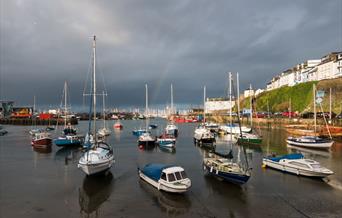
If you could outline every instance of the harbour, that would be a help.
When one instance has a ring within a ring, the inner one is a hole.
[[[204,175],[202,164],[203,156],[209,151],[194,145],[192,138],[196,124],[187,123],[179,125],[179,133],[175,151],[171,152],[155,147],[151,150],[142,150],[137,146],[136,137],[132,135],[132,130],[142,122],[137,120],[122,120],[123,129],[112,133],[108,140],[114,147],[116,163],[105,177],[88,177],[77,168],[77,163],[82,153],[81,148],[60,148],[54,145],[51,150],[46,153],[34,150],[30,144],[29,126],[5,126],[9,133],[1,138],[0,168],[1,178],[1,215],[5,217],[60,217],[64,216],[69,217],[136,217],[146,212],[152,217],[224,217],[228,216],[239,217],[338,217],[341,213],[342,185],[342,144],[335,142],[331,150],[327,151],[287,147],[285,140],[287,136],[285,129],[262,129],[263,143],[258,146],[245,146],[246,152],[252,168],[252,176],[246,184],[239,186],[218,180]],[[176,195],[158,191],[147,183],[139,180],[137,168],[151,162],[180,165],[185,168],[188,175],[192,182],[192,186],[186,194]],[[314,159],[336,173],[325,180],[312,179],[284,173],[267,168],[262,168],[262,158],[269,153],[284,154],[301,151],[305,156]],[[217,142],[216,149],[224,152],[227,148],[227,143],[222,139]],[[87,130],[87,121],[80,121],[77,127],[81,132]],[[164,119],[152,119],[160,127],[167,125]],[[54,134],[58,134],[62,130],[61,126]],[[109,126],[113,126],[113,121],[109,121]],[[235,152],[239,145],[234,145]]]

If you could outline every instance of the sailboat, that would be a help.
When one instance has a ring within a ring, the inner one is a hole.
[[[165,133],[168,135],[173,135],[175,137],[179,136],[178,135],[178,128],[173,122],[173,121],[170,123],[168,123],[165,129]],[[173,96],[173,86],[171,83],[171,117],[174,113]]]
[[[239,162],[233,162],[232,147],[232,140],[230,141],[231,147],[231,151],[226,155],[218,153],[210,153],[208,157],[203,158],[203,169],[206,174],[216,177],[225,181],[240,185],[246,183],[249,179],[251,175],[250,170],[247,166],[247,168],[242,167]],[[229,72],[229,98],[231,103],[232,98],[231,91],[231,84],[232,76]],[[232,117],[232,107],[230,107],[229,111],[231,119]],[[232,122],[232,119],[229,121]],[[248,163],[247,158],[246,161]],[[231,137],[232,138],[232,134]]]
[[[331,138],[331,136],[328,128],[327,127],[329,134],[330,138],[323,138],[316,136],[316,132],[317,127],[316,123],[317,121],[316,108],[316,102],[319,98],[316,98],[316,87],[314,83],[313,86],[313,94],[314,114],[314,136],[310,136],[292,137],[288,137],[286,141],[289,145],[298,146],[310,148],[324,149],[328,149],[332,146],[334,142]],[[324,115],[323,117],[326,122]],[[323,107],[320,104],[321,108]]]
[[[238,143],[243,144],[261,144],[262,142],[262,138],[256,134],[250,133],[244,133],[241,131],[239,135],[238,142]],[[251,94],[250,99],[250,127],[252,131],[253,123],[253,97]],[[252,87],[250,83],[250,90],[252,90]],[[237,88],[238,90],[238,94],[239,92],[239,88]],[[238,118],[240,119],[240,117],[238,114]],[[237,85],[239,82],[240,81],[237,81]],[[237,77],[238,79],[238,76]]]
[[[204,85],[204,94],[203,98],[204,102],[204,111],[203,122],[195,129],[194,134],[194,142],[195,144],[199,144],[200,146],[204,144],[209,144],[213,145],[213,144],[215,141],[215,137],[214,133],[211,132],[210,129],[206,128],[205,123],[205,116],[206,110],[205,106],[206,94],[206,88]]]
[[[112,133],[111,132],[106,126],[106,121],[105,106],[105,95],[106,95],[103,91],[102,96],[103,94],[103,128],[99,129],[98,132],[98,133],[100,137],[108,136]]]
[[[78,166],[82,171],[88,175],[93,175],[105,172],[111,168],[115,161],[114,158],[114,154],[112,146],[101,140],[97,140],[96,121],[96,62],[96,36],[93,37],[93,65],[92,78],[91,95],[90,93],[91,99],[89,118],[88,135],[93,137],[88,137],[88,140],[85,142],[87,146],[86,151],[79,160]],[[93,111],[93,126],[91,126],[91,119],[92,109]],[[93,127],[93,130],[91,134],[91,127]]]
[[[68,88],[67,83],[65,80],[64,87],[64,124],[63,135],[54,140],[54,143],[58,146],[79,146],[81,145],[83,141],[83,137],[79,135],[77,135],[77,131],[76,128],[72,127],[70,123],[67,123],[67,116],[68,112],[67,105],[67,98]]]
[[[138,144],[140,148],[145,148],[151,146],[155,146],[156,138],[152,136],[150,132],[148,130],[147,132],[148,126],[149,115],[148,106],[148,88],[147,84],[145,84],[145,88],[146,102],[145,101],[146,105],[145,112],[146,113],[145,128],[146,132],[144,132],[139,136],[138,140]]]

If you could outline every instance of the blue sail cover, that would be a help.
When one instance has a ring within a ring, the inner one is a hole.
[[[301,159],[305,157],[302,154],[298,153],[292,153],[294,154],[289,154],[281,156],[268,158],[269,159],[273,161],[278,162],[282,159]]]
[[[172,167],[171,165],[159,164],[148,164],[141,170],[143,174],[144,174],[150,178],[156,181],[158,181],[160,179],[163,169],[167,168]]]

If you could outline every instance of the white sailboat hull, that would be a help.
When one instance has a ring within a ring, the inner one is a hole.
[[[331,147],[334,142],[333,141],[329,142],[317,143],[309,143],[297,142],[290,140],[286,140],[289,145],[300,146],[300,147],[315,148],[327,149]]]
[[[105,161],[94,163],[80,163],[78,164],[78,168],[81,168],[84,173],[88,175],[92,175],[100,173],[105,171],[109,169],[113,165],[114,161],[113,157]]]

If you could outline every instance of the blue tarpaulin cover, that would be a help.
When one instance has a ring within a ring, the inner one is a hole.
[[[169,165],[161,164],[156,164],[153,163],[145,165],[145,166],[141,171],[147,176],[156,181],[158,181],[160,179],[161,175],[163,169],[168,168],[173,166]]]
[[[278,162],[282,159],[300,159],[304,157],[302,154],[298,153],[292,153],[294,154],[289,154],[281,156],[275,157],[274,157],[267,158],[273,161]]]

